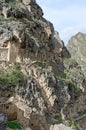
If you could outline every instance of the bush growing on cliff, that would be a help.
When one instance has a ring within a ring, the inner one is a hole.
[[[0,84],[2,84],[3,85],[8,83],[8,79],[6,75],[6,73],[5,75],[2,71],[0,74]]]
[[[65,80],[67,83],[69,87],[70,89],[71,87],[71,91],[77,95],[80,94],[80,82],[82,81],[78,81],[83,79],[83,75],[82,75],[81,71],[77,65],[77,62],[76,64],[72,63],[70,66],[70,70],[69,67],[67,70],[66,68],[64,72],[66,76],[64,77],[66,77]],[[78,67],[75,67],[76,66]]]
[[[80,111],[77,113],[81,116],[85,114],[86,114],[86,109],[82,111]]]
[[[24,79],[24,76],[20,69],[20,66],[16,65],[8,77],[8,83],[14,86],[15,86],[21,81]]]
[[[69,81],[68,84],[71,88],[72,87],[73,92],[76,94],[78,94],[79,91],[80,93],[80,88],[76,86],[78,85],[72,81]]]
[[[74,120],[73,119],[69,119],[68,122],[70,127],[74,130],[78,130],[78,126]]]
[[[22,130],[21,125],[20,124],[16,122],[10,122],[12,121],[8,122],[8,128],[12,129],[13,130]]]
[[[3,72],[0,73],[0,84],[10,86],[16,86],[19,82],[24,80],[24,76],[23,73],[22,73],[19,65],[15,65],[13,69],[10,74],[7,74]]]
[[[58,122],[62,122],[62,118],[61,115],[56,115],[55,114],[54,119],[60,121]]]

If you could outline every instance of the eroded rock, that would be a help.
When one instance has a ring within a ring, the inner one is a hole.
[[[63,124],[55,125],[57,124],[50,126],[50,130],[72,130],[72,128],[68,127]]]

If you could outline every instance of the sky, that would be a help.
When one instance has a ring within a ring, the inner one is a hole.
[[[66,45],[71,37],[72,36],[79,32],[81,32],[86,33],[86,0],[36,0],[38,4],[42,7],[44,13],[44,17],[48,20],[52,22],[56,31],[58,31],[61,39],[65,42]]]

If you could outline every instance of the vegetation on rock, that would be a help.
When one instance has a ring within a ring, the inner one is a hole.
[[[0,84],[9,86],[13,87],[17,87],[15,86],[19,84],[18,83],[22,81],[23,83],[24,79],[24,76],[22,72],[21,71],[20,66],[16,64],[12,70],[9,74],[2,71],[0,74]]]
[[[70,127],[74,130],[78,130],[78,125],[77,127],[76,121],[75,123],[73,119],[69,119],[68,122]]]
[[[21,125],[19,123],[12,121],[14,122],[10,121],[8,123],[8,128],[12,129],[13,130],[22,130]]]

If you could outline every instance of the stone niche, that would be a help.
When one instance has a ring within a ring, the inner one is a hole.
[[[7,117],[9,122],[10,121],[15,121],[15,120],[19,122],[20,123],[22,127],[28,127],[29,125],[29,120],[28,119],[24,117],[24,112],[17,108],[15,104],[12,102],[8,102],[8,100],[11,96],[12,98],[12,93],[8,91],[5,90],[4,92],[2,91],[0,91],[0,114],[5,114]]]

